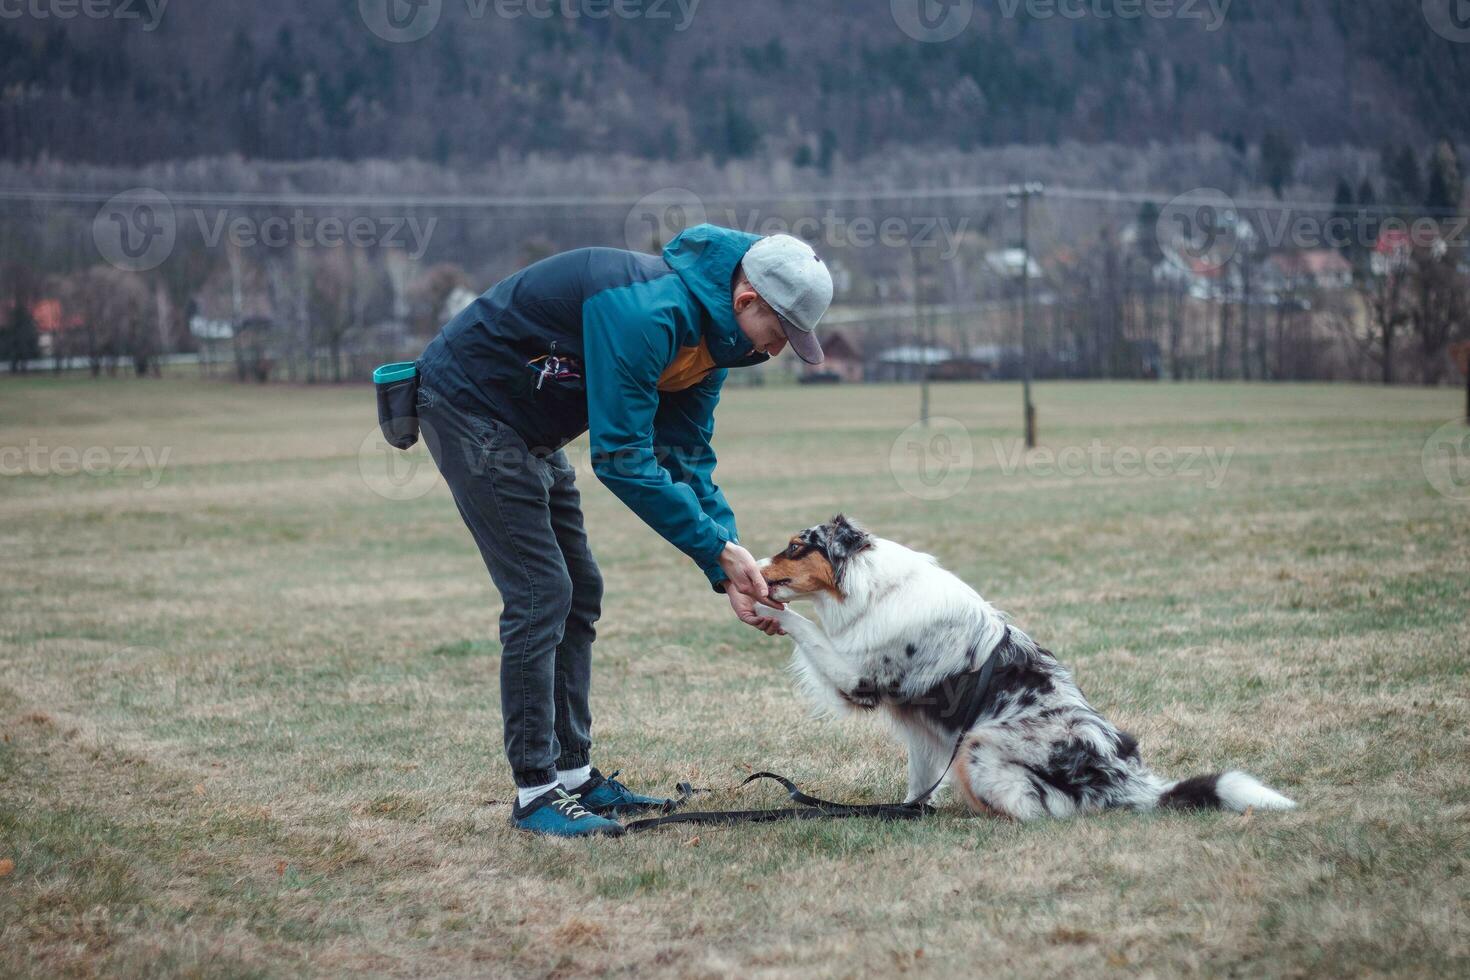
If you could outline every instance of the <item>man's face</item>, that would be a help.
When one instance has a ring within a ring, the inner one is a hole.
[[[742,282],[736,287],[733,304],[737,323],[745,335],[759,352],[775,357],[783,351],[788,341],[777,315],[760,297],[748,283]]]

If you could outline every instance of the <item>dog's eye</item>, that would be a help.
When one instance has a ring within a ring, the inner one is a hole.
[[[801,545],[794,542],[789,545],[783,557],[790,559],[795,559],[798,555],[801,549]]]

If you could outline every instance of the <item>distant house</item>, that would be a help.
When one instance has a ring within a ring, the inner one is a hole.
[[[984,367],[984,378],[988,380],[1004,380],[1020,378],[1023,372],[1024,349],[1018,345],[991,344],[974,345],[968,352],[969,360]]]
[[[905,382],[922,380],[927,376],[931,376],[935,368],[952,360],[955,356],[946,348],[904,345],[887,349],[881,352],[867,365],[866,376],[869,381],[884,382]]]
[[[1338,251],[1330,249],[1315,249],[1305,251],[1281,253],[1272,256],[1269,261],[1270,271],[1287,286],[1307,284],[1323,290],[1337,290],[1351,288],[1353,280],[1353,269],[1347,259]]]
[[[1193,299],[1206,300],[1218,299],[1229,294],[1232,276],[1227,275],[1226,266],[1218,264],[1207,258],[1192,256],[1166,249],[1167,254],[1165,259],[1156,264],[1153,271],[1154,281],[1161,285],[1182,287]]]
[[[234,326],[229,320],[210,318],[200,314],[196,314],[189,318],[189,330],[197,345],[204,373],[208,376],[213,376],[214,365],[233,357]]]
[[[1005,348],[1001,345],[979,345],[958,356],[953,357],[931,368],[929,374],[931,381],[972,381],[995,380],[1000,376]]]
[[[242,381],[253,380],[262,383],[267,382],[275,365],[271,350],[278,331],[273,319],[263,316],[251,316],[244,319],[235,331],[232,339],[234,343],[237,378]]]
[[[1233,276],[1227,274],[1227,266],[1216,264],[1210,260],[1202,258],[1188,258],[1190,281],[1190,296],[1202,300],[1219,299],[1229,294]]]
[[[864,365],[860,351],[844,334],[834,332],[821,340],[825,358],[821,365],[804,365],[800,381],[805,384],[832,383],[860,383],[864,377]]]
[[[46,298],[33,303],[30,310],[37,334],[37,344],[41,356],[48,357],[57,354],[60,348],[60,337],[65,331],[80,326],[82,322],[80,316],[74,313],[66,317],[60,299]]]
[[[992,363],[965,357],[955,357],[932,368],[929,374],[930,379],[934,381],[976,381],[993,380],[996,369]]]
[[[1412,240],[1408,231],[1403,229],[1387,229],[1379,235],[1371,261],[1372,272],[1376,276],[1382,276],[1400,271],[1407,264],[1412,248]]]
[[[1007,248],[988,252],[984,261],[990,271],[995,275],[1004,279],[1019,279],[1024,264],[1027,271],[1027,278],[1034,280],[1043,279],[1043,271],[1034,256],[1029,257],[1022,248]]]
[[[189,319],[189,329],[192,336],[198,340],[207,342],[220,341],[227,341],[233,339],[235,332],[233,325],[230,321],[223,319],[213,319],[197,314]]]

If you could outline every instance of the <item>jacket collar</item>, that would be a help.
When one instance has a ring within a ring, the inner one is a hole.
[[[707,224],[688,229],[665,248],[663,256],[667,264],[676,272],[707,314],[704,330],[710,353],[718,368],[751,366],[768,360],[769,356],[755,352],[754,346],[739,328],[732,305],[732,285],[735,271],[750,247],[760,240],[760,236]]]

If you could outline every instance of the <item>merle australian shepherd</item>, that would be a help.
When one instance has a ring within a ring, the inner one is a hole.
[[[1235,771],[1172,782],[1155,775],[1142,761],[1136,740],[1107,721],[1088,703],[1067,669],[933,558],[875,536],[841,516],[797,534],[782,553],[760,564],[773,598],[779,602],[812,601],[819,624],[789,610],[767,610],[795,641],[795,669],[804,688],[820,703],[834,710],[885,713],[908,746],[908,801],[928,795],[949,769],[960,798],[975,812],[1027,820],[1120,808],[1289,809],[1296,804],[1248,775]]]

